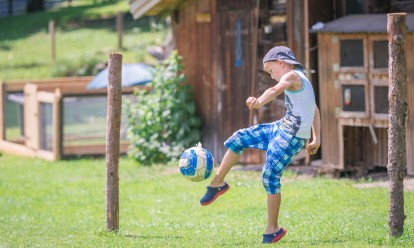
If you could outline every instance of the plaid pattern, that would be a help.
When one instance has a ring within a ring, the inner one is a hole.
[[[241,155],[245,148],[253,148],[262,150],[266,150],[266,160],[262,172],[262,181],[267,193],[272,194],[280,193],[280,178],[286,166],[290,164],[292,158],[298,154],[305,144],[306,139],[299,138],[287,133],[280,125],[280,121],[275,121],[277,122],[266,124],[261,124],[237,131],[224,143],[226,147],[237,154]]]

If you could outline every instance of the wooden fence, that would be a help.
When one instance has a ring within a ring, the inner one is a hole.
[[[87,90],[86,87],[93,77],[70,77],[68,78],[57,78],[36,80],[0,82],[0,151],[22,156],[37,157],[53,161],[65,156],[80,155],[105,155],[105,143],[98,144],[87,141],[92,140],[90,134],[82,143],[69,145],[63,142],[64,132],[64,127],[63,118],[65,114],[63,106],[63,99],[77,97],[105,97],[107,94],[107,88],[101,89]],[[21,99],[20,104],[23,110],[22,115],[21,131],[22,135],[18,138],[8,138],[6,134],[6,115],[11,114],[6,112],[6,101],[8,96],[18,93]],[[50,125],[45,126],[45,106],[48,106],[51,118]],[[128,143],[124,140],[120,144],[121,153],[127,153]],[[123,88],[123,94],[132,94],[134,88]],[[82,105],[73,111],[81,111]],[[107,106],[102,106],[104,112]],[[140,86],[142,89],[146,86]]]

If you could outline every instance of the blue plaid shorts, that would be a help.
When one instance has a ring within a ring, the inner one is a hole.
[[[281,184],[280,183],[280,179],[284,170],[290,163],[293,157],[295,157],[305,145],[306,139],[296,137],[286,132],[281,126],[280,121],[273,122],[275,123],[261,124],[239,130],[233,134],[230,138],[225,141],[224,145],[229,149],[237,154],[241,155],[245,148],[253,148],[261,150],[266,150],[266,159],[262,171],[262,183],[267,193],[272,194],[280,193]]]

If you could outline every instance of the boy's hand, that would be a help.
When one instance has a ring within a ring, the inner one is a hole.
[[[257,110],[260,106],[259,103],[258,98],[253,97],[249,97],[246,101],[246,103],[250,110],[251,109],[256,108]]]
[[[316,154],[316,153],[318,150],[320,146],[320,142],[315,140],[312,141],[312,142],[307,145],[306,150],[308,154],[312,155]]]

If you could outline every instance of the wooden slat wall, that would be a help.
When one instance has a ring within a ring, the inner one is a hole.
[[[202,142],[204,147],[209,149],[216,157],[220,148],[217,144],[217,138],[216,131],[219,127],[217,120],[217,89],[216,74],[214,65],[216,60],[215,55],[218,52],[215,45],[215,23],[212,21],[196,22],[197,13],[202,13],[211,15],[211,20],[215,20],[215,1],[210,0],[208,1],[189,1],[182,5],[178,13],[173,20],[174,33],[176,40],[176,44],[179,54],[183,56],[184,60],[184,65],[188,83],[192,86],[198,112],[203,121],[203,130],[202,128],[203,137]]]
[[[378,119],[370,113],[368,118],[351,118],[340,120],[343,126],[339,126],[336,116],[336,108],[341,106],[341,99],[339,87],[339,82],[335,83],[335,73],[333,70],[334,63],[339,64],[339,45],[334,38],[335,34],[325,33],[318,33],[319,76],[319,97],[321,114],[322,154],[322,158],[324,163],[338,169],[346,169],[344,165],[357,165],[361,162],[366,166],[386,166],[388,162],[387,159],[388,140],[387,133],[387,126],[388,120],[382,120]],[[414,110],[414,69],[414,34],[410,32],[407,36],[407,64],[408,100],[409,110],[407,124],[407,167],[409,175],[414,175]],[[378,143],[374,144],[368,128],[369,124],[373,124]],[[369,44],[365,44],[364,50],[367,52]],[[360,150],[356,150],[356,146],[362,148],[362,154]],[[369,91],[367,91],[367,97],[371,97]],[[343,155],[339,152],[343,149]]]
[[[193,88],[197,109],[203,121],[203,135],[202,140],[203,146],[213,153],[217,161],[221,161],[225,151],[223,143],[236,129],[249,126],[249,113],[245,101],[251,88],[252,57],[251,52],[252,36],[252,21],[254,17],[254,8],[250,8],[255,1],[243,1],[243,4],[237,1],[229,2],[223,2],[215,0],[207,1],[189,1],[180,6],[179,12],[174,15],[173,24],[175,38],[178,51],[184,58],[184,64],[187,81]],[[236,46],[235,31],[237,18],[240,18],[242,26],[242,64],[240,68],[235,67],[236,58],[235,53]],[[242,156],[241,162],[256,162],[248,159],[253,155]],[[232,9],[235,6],[248,6],[250,9],[236,10]],[[229,4],[234,6],[228,10],[216,4]],[[224,9],[219,14],[216,9]],[[260,162],[260,158],[256,156],[257,161]]]
[[[333,44],[332,39],[334,38],[329,34],[322,34],[318,33],[318,39],[319,73],[319,98],[321,117],[321,134],[322,140],[321,144],[322,154],[322,158],[325,164],[335,167],[339,167],[338,140],[338,123],[335,117],[335,98],[337,98],[335,94],[335,88],[333,70],[333,64],[338,62],[338,55],[335,54],[338,52],[338,44]]]
[[[387,154],[388,148],[388,135],[387,128],[376,128],[375,131],[378,142],[377,144],[374,144],[370,133],[368,128],[364,128],[363,137],[363,146],[364,161],[367,166],[371,165],[385,167],[387,166],[388,160]]]
[[[253,59],[257,59],[252,54],[252,46],[254,37],[252,37],[253,31],[254,16],[255,12],[253,7],[248,9],[224,11],[218,13],[218,18],[221,36],[221,41],[219,49],[226,52],[221,54],[219,58],[219,70],[221,70],[222,80],[221,90],[219,93],[221,96],[221,103],[222,109],[220,114],[223,119],[220,132],[221,143],[240,128],[244,128],[250,126],[249,115],[249,111],[245,104],[247,97],[251,95],[252,74],[258,71],[253,67]],[[240,67],[236,66],[238,51],[237,53],[238,32],[236,28],[237,22],[240,22],[241,28],[240,32],[241,40],[241,62]],[[249,163],[254,163],[254,152],[249,150],[239,161]],[[261,162],[258,158],[256,163]]]

